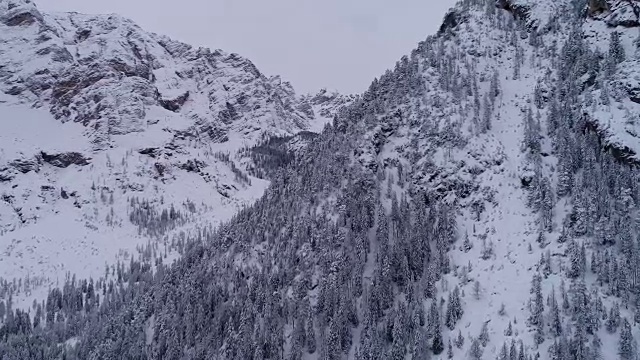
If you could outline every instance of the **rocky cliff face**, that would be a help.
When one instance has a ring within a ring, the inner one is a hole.
[[[0,245],[9,256],[0,266],[5,277],[42,276],[54,278],[68,271],[95,273],[104,263],[137,251],[135,247],[148,241],[145,231],[129,219],[137,201],[145,204],[146,215],[172,208],[189,213],[179,230],[187,233],[206,226],[204,219],[215,223],[229,218],[240,208],[251,203],[261,195],[268,182],[248,175],[238,151],[255,145],[273,136],[291,137],[302,131],[320,131],[352,97],[320,91],[317,95],[298,95],[290,84],[276,76],[266,77],[248,59],[219,50],[196,48],[161,35],[148,33],[131,21],[116,15],[44,14],[30,0],[0,0],[0,196]],[[52,254],[74,254],[82,260],[59,265]],[[110,231],[127,240],[114,243]]]
[[[620,26],[627,27],[635,27],[639,25],[640,7],[640,3],[636,0],[588,0],[584,9],[580,8],[585,2],[575,2],[575,6],[592,18],[602,20],[612,27]],[[558,3],[553,4],[528,0],[496,0],[497,6],[511,12],[518,18],[523,20],[529,24],[529,26],[537,27],[545,24],[549,16],[559,16],[552,11],[558,8]]]
[[[626,27],[635,27],[640,26],[640,3],[636,0],[590,0],[588,6],[588,14],[593,18],[605,21],[608,26],[615,27],[619,26]]]
[[[314,120],[314,114],[300,110],[300,101],[290,84],[264,75],[247,59],[218,50],[195,48],[159,35],[147,33],[129,20],[116,16],[91,16],[74,13],[64,14],[42,14],[32,2],[24,0],[3,0],[0,4],[0,23],[2,27],[0,38],[0,91],[20,97],[26,102],[48,108],[53,115],[62,122],[71,121],[83,124],[96,147],[103,148],[110,144],[113,136],[141,132],[162,120],[170,112],[181,114],[204,141],[224,142],[234,137],[252,142],[265,134],[290,135],[309,128]]]

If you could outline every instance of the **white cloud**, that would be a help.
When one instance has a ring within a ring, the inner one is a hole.
[[[196,45],[223,49],[229,52],[236,52],[252,60],[264,74],[280,75],[300,91],[313,92],[322,87],[355,93],[365,90],[373,78],[380,75],[404,54],[408,54],[417,43],[436,31],[446,10],[453,5],[454,0],[257,0],[183,0],[177,1],[153,0],[35,0],[42,10],[55,11],[75,11],[87,13],[118,13],[134,20],[144,28]]]

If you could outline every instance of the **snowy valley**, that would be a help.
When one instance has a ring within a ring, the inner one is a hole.
[[[9,298],[1,302],[0,354],[6,359],[471,359],[638,360],[640,352],[640,137],[640,1],[629,0],[462,0],[445,17],[439,32],[422,42],[357,98],[325,93],[298,97],[288,83],[261,75],[249,62],[237,56],[190,47],[144,31],[122,18],[40,14],[29,1],[0,0],[0,105],[4,117],[0,126],[0,244],[7,247],[0,268],[10,278],[34,277],[45,298],[5,311]],[[106,268],[104,259],[129,259]]]
[[[322,91],[314,95],[297,96],[289,83],[262,75],[251,62],[235,54],[196,48],[142,30],[132,22],[116,15],[42,14],[31,1],[1,1],[0,6],[0,111],[3,115],[0,124],[0,275],[5,283],[5,296],[11,293],[30,307],[33,296],[45,297],[49,287],[63,284],[67,276],[104,277],[105,267],[116,268],[118,261],[125,263],[145,252],[147,258],[163,257],[170,262],[188,238],[230,219],[237,211],[259,199],[268,185],[268,179],[251,176],[252,160],[243,153],[275,136],[287,139],[301,132],[320,131],[352,97]]]

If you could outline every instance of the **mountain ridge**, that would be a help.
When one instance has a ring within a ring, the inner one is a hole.
[[[6,2],[3,17],[6,26],[2,68],[12,67],[11,72],[3,76],[4,91],[16,95],[22,94],[30,101],[49,103],[52,114],[63,121],[81,122],[103,132],[92,134],[95,143],[107,142],[110,135],[142,131],[143,121],[158,121],[154,119],[146,119],[146,113],[157,107],[176,112],[187,102],[200,102],[197,106],[186,109],[186,116],[198,122],[210,117],[211,127],[222,133],[231,130],[237,132],[250,131],[252,125],[279,136],[308,128],[311,117],[296,110],[298,100],[290,84],[265,77],[250,61],[237,55],[190,46],[159,35],[146,33],[131,21],[114,15],[102,16],[73,13],[63,14],[41,14],[31,2]],[[37,27],[37,37],[32,48],[25,48],[19,38],[32,36]],[[107,101],[117,101],[122,113],[117,113]],[[268,117],[284,119],[281,123],[269,123]],[[252,118],[254,123],[235,124],[245,118]],[[122,93],[129,91],[136,95],[132,96]],[[104,92],[109,92],[112,97],[105,97]],[[16,42],[17,49],[11,47]]]
[[[116,15],[87,15],[76,13],[43,13],[29,0],[1,0],[0,5],[0,106],[5,117],[0,125],[0,233],[5,261],[0,265],[5,279],[31,279],[54,285],[69,273],[98,277],[109,266],[136,256],[145,247],[163,246],[174,249],[181,232],[190,234],[227,219],[261,195],[269,181],[249,176],[247,167],[252,163],[241,151],[258,145],[273,136],[290,138],[302,131],[321,131],[341,107],[353,101],[354,97],[321,91],[314,95],[298,96],[291,85],[277,76],[266,77],[247,59],[235,54],[195,47],[144,31],[132,21]],[[173,208],[182,218],[177,225],[151,236],[130,221],[131,213],[139,213],[140,203],[146,206],[145,217],[158,216]]]

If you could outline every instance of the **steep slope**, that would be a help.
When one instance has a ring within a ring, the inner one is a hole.
[[[30,283],[28,294],[38,283],[42,292],[50,285],[61,282],[68,272],[82,277],[99,276],[119,260],[125,262],[142,251],[170,255],[186,237],[230,219],[239,209],[252,203],[261,196],[269,182],[248,176],[237,151],[254,146],[272,136],[293,136],[302,131],[320,131],[341,107],[354,98],[322,91],[315,95],[297,96],[291,85],[277,77],[267,78],[248,60],[234,54],[193,47],[159,35],[147,33],[131,21],[116,15],[100,16],[73,13],[43,14],[30,0],[0,0],[0,10],[0,147],[0,271],[4,280]]]
[[[352,359],[613,359],[636,360],[640,335],[640,246],[637,216],[640,191],[632,130],[639,108],[628,85],[634,76],[636,24],[626,20],[637,1],[463,0],[447,15],[438,35],[428,38],[336,117],[331,125],[284,161],[274,161],[290,144],[274,138],[262,144],[254,161],[272,164],[272,184],[254,206],[244,209],[215,232],[202,232],[187,242],[185,255],[171,266],[143,257],[95,282],[67,281],[62,290],[52,289],[44,306],[35,305],[35,317],[18,311],[6,317],[0,353],[9,358],[36,358],[41,352],[69,358]]]
[[[3,90],[13,95],[20,95],[27,101],[49,106],[53,114],[62,121],[79,122],[86,126],[96,147],[107,147],[113,136],[143,131],[150,125],[161,123],[174,112],[181,113],[190,127],[171,130],[193,130],[191,135],[217,142],[233,140],[256,140],[264,134],[291,134],[308,128],[314,115],[297,110],[299,104],[291,85],[277,78],[268,78],[261,74],[250,61],[234,54],[193,47],[162,36],[146,33],[131,21],[117,16],[91,16],[73,13],[67,14],[41,14],[30,1],[14,1],[4,0],[2,13],[3,23],[1,65],[5,70],[2,76]]]

